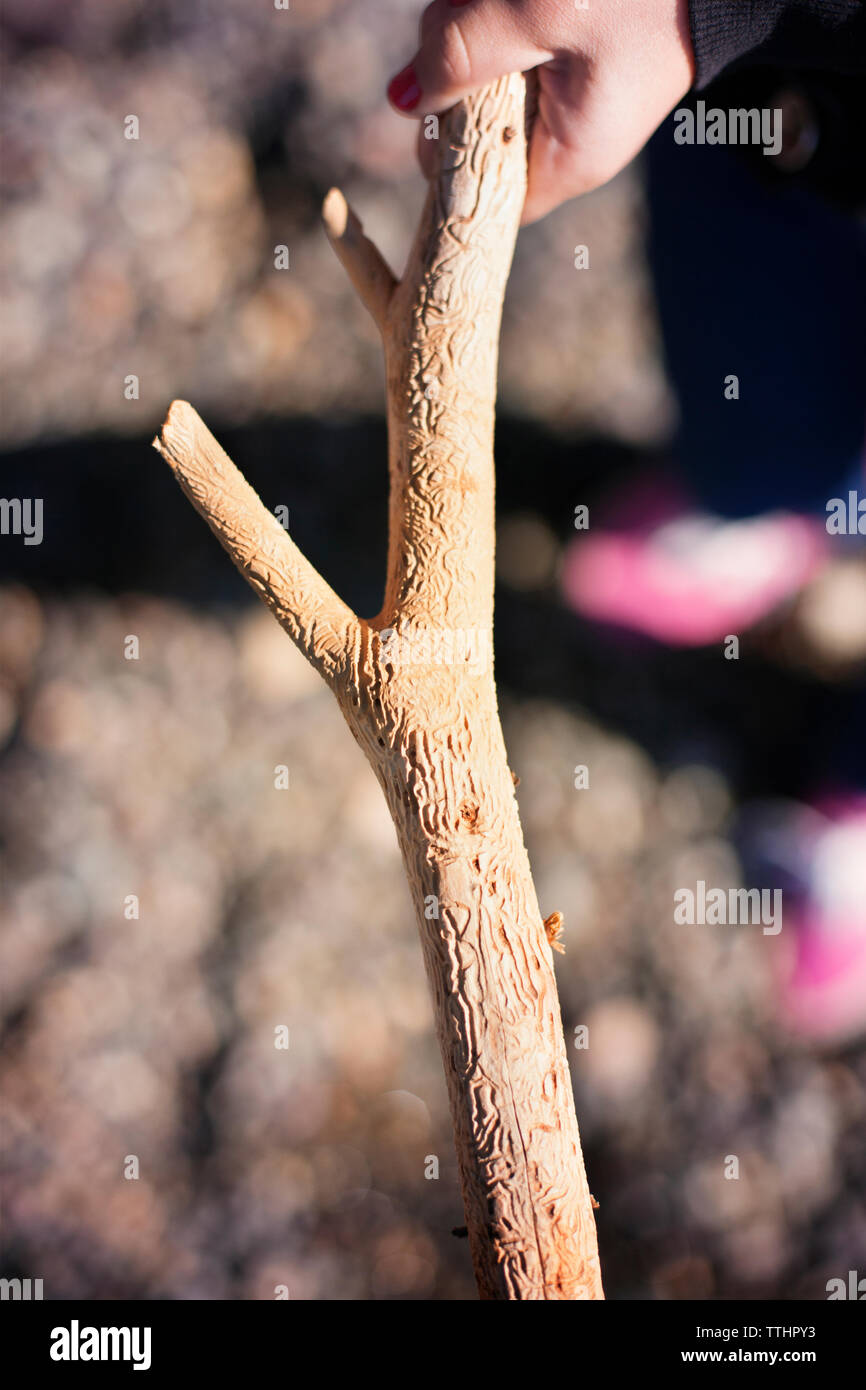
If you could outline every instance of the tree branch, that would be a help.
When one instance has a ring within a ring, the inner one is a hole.
[[[233,561],[300,649],[332,687],[342,682],[361,639],[361,624],[354,614],[324,581],[241,474],[187,401],[173,401],[165,422],[153,445],[171,467],[178,482],[229,554]]]
[[[323,219],[330,242],[364,305],[371,314],[383,334],[386,330],[388,308],[397,280],[373,242],[363,235],[362,224],[349,206],[340,190],[332,188],[325,199],[322,210]]]
[[[494,528],[493,434],[499,336],[502,304],[526,190],[527,160],[523,76],[506,76],[456,105],[442,120],[440,169],[430,188],[406,271],[392,299],[385,345],[388,378],[391,526],[385,619],[389,624],[398,611],[408,623],[422,614],[429,621],[488,628],[492,620]]]
[[[594,1214],[582,1158],[548,934],[556,937],[554,913],[545,925],[539,911],[497,711],[491,641],[494,535],[492,443],[499,321],[526,181],[525,81],[518,73],[460,102],[444,120],[442,168],[431,187],[407,271],[398,284],[337,191],[329,193],[323,213],[334,248],[383,333],[386,356],[391,479],[388,576],[383,611],[373,623],[359,622],[302,556],[187,404],[175,401],[156,447],[246,577],[334,689],[347,722],[380,781],[395,825],[415,908],[449,1094],[471,1254],[483,1299],[602,1299]],[[398,630],[398,643],[374,634],[385,626]]]

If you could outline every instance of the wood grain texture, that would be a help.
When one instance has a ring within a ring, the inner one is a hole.
[[[387,369],[390,486],[388,570],[382,611],[371,621],[356,618],[306,561],[187,404],[174,402],[156,447],[245,576],[330,685],[388,800],[413,898],[448,1087],[471,1252],[481,1298],[503,1300],[602,1299],[594,1213],[583,1164],[547,928],[536,898],[498,714],[492,659],[494,536],[493,427],[501,309],[525,192],[526,168],[525,83],[520,75],[502,79],[457,105],[442,123],[440,174],[433,180],[405,273],[398,282],[336,189],[322,211],[331,242],[382,333]]]

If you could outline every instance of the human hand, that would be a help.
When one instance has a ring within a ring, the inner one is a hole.
[[[389,83],[388,97],[397,110],[414,117],[441,112],[469,93],[506,74],[538,68],[539,102],[530,143],[524,224],[538,220],[561,203],[608,181],[639,151],[663,119],[692,86],[696,72],[685,0],[589,0],[585,9],[575,0],[432,0],[421,17],[420,47],[413,60]],[[423,124],[418,139],[420,163],[429,178],[436,166],[436,141],[425,138]]]

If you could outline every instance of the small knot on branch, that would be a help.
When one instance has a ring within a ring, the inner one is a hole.
[[[565,947],[562,941],[562,934],[564,922],[563,914],[559,911],[555,911],[546,918],[544,922],[545,930],[550,947],[563,955],[565,952]]]

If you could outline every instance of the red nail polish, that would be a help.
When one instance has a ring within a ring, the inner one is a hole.
[[[466,4],[470,3],[470,0],[449,0],[449,4],[454,7],[466,5]]]
[[[403,111],[410,111],[416,106],[421,96],[421,90],[418,83],[414,67],[410,65],[395,76],[391,81],[387,89],[389,100],[399,109]]]

